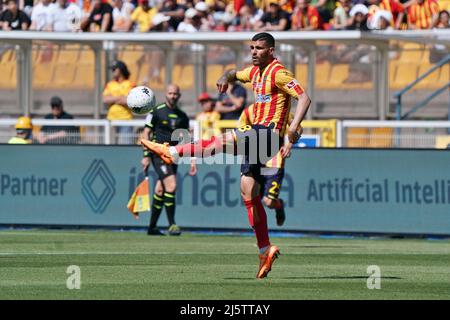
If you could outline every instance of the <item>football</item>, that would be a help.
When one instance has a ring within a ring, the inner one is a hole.
[[[148,113],[156,104],[156,100],[154,92],[149,88],[145,86],[139,86],[134,88],[128,93],[127,100],[127,104],[130,110],[134,113],[140,115]]]

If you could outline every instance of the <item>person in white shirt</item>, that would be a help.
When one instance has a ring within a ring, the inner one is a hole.
[[[41,0],[41,2],[34,7],[32,12],[31,19],[32,22],[29,30],[44,31],[52,31],[52,17],[51,10],[54,5],[52,4],[50,0]]]
[[[82,14],[81,9],[74,3],[69,3],[68,0],[58,0],[55,4],[51,9],[52,30],[58,32],[76,32],[80,31],[80,25]]]
[[[178,25],[177,30],[179,32],[195,32],[199,31],[201,24],[201,18],[197,11],[193,8],[189,8],[185,13],[185,19]]]
[[[130,2],[126,0],[112,0],[113,8],[113,18],[114,24],[112,30],[114,32],[128,32],[128,27],[131,21],[131,15],[135,8],[135,6]]]

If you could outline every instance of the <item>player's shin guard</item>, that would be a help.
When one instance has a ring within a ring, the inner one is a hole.
[[[267,216],[261,201],[260,195],[250,200],[244,200],[245,205],[247,209],[248,216],[250,225],[254,230],[257,240],[257,244],[260,249],[270,245],[268,230],[267,221]]]
[[[156,194],[153,194],[153,200],[151,212],[151,217],[150,222],[149,229],[153,229],[156,227],[157,223],[158,220],[163,208],[164,203],[163,201],[163,197]]]
[[[164,205],[166,209],[167,217],[169,224],[169,226],[175,224],[175,192],[172,193],[168,192],[164,192]]]
[[[214,136],[210,139],[203,139],[199,141],[194,144],[192,143],[181,145],[174,146],[179,156],[183,156],[202,157],[205,149],[211,147],[216,151],[208,155],[212,155],[222,148],[223,144],[221,140]]]

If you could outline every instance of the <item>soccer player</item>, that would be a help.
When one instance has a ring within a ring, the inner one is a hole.
[[[176,225],[175,220],[176,179],[177,167],[175,163],[168,164],[164,163],[161,159],[148,151],[144,151],[144,156],[141,163],[145,172],[147,170],[151,162],[159,178],[155,185],[154,190],[150,222],[147,235],[164,235],[161,231],[156,228],[157,222],[162,211],[163,207],[165,207],[169,224],[168,235],[181,235],[180,228]],[[180,90],[177,85],[169,84],[166,90],[166,101],[156,106],[151,112],[150,122],[146,122],[144,132],[144,136],[148,138],[152,137],[153,141],[160,143],[170,141],[173,146],[178,141],[171,141],[173,132],[178,129],[189,129],[189,119],[185,112],[178,108],[177,104],[181,96]],[[196,174],[196,165],[194,161],[191,161],[190,175]]]
[[[256,278],[265,278],[270,271],[273,263],[278,256],[280,252],[278,247],[270,244],[266,213],[260,199],[258,177],[263,173],[261,168],[266,161],[274,157],[280,150],[283,157],[287,156],[288,150],[282,146],[283,137],[286,130],[291,97],[298,99],[295,115],[287,131],[288,140],[293,144],[300,138],[301,124],[311,103],[310,99],[291,72],[286,69],[274,56],[275,50],[275,39],[268,32],[257,33],[253,38],[250,46],[253,66],[246,68],[242,71],[228,70],[217,82],[219,93],[226,92],[229,84],[237,80],[243,82],[251,82],[255,97],[254,115],[255,119],[253,124],[238,128],[221,136],[215,136],[208,140],[201,140],[194,144],[180,144],[176,146],[170,146],[166,143],[160,144],[145,140],[140,141],[146,148],[160,157],[166,163],[173,163],[179,157],[187,157],[191,156],[206,157],[224,151],[224,146],[231,144],[244,156],[244,161],[241,167],[241,192],[247,211],[250,224],[254,230],[260,255],[260,263]],[[270,153],[263,154],[264,147],[270,148]],[[242,153],[242,146],[246,149]]]
[[[283,200],[279,198],[279,194],[284,176],[284,169],[285,159],[280,151],[276,155],[276,156],[265,163],[262,167],[265,171],[263,175],[260,175],[260,181],[258,181],[261,187],[260,194],[265,205],[271,209],[275,209],[277,225],[282,226],[285,221],[285,213]],[[254,104],[252,104],[244,110],[241,115],[238,122],[239,126],[252,125],[255,119],[254,116]],[[291,142],[288,142],[284,147],[286,154],[289,154],[293,146]],[[289,112],[288,121],[288,125],[292,122],[293,114]]]

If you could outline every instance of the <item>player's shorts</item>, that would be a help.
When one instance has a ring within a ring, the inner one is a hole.
[[[283,180],[285,171],[284,168],[262,168],[262,174],[258,177],[258,181],[261,187],[261,197],[265,196],[270,199],[274,200],[278,199],[282,182]]]
[[[261,175],[261,168],[278,153],[283,144],[283,138],[277,133],[273,131],[273,124],[268,127],[261,125],[247,125],[237,128],[233,131],[236,142],[236,155],[243,155],[243,161],[241,167],[241,175],[252,176],[256,179]]]
[[[151,153],[150,156],[151,161],[154,168],[157,174],[159,179],[162,180],[167,177],[172,175],[176,175],[177,171],[178,165],[174,164],[170,165],[165,164],[161,159],[161,158]]]

